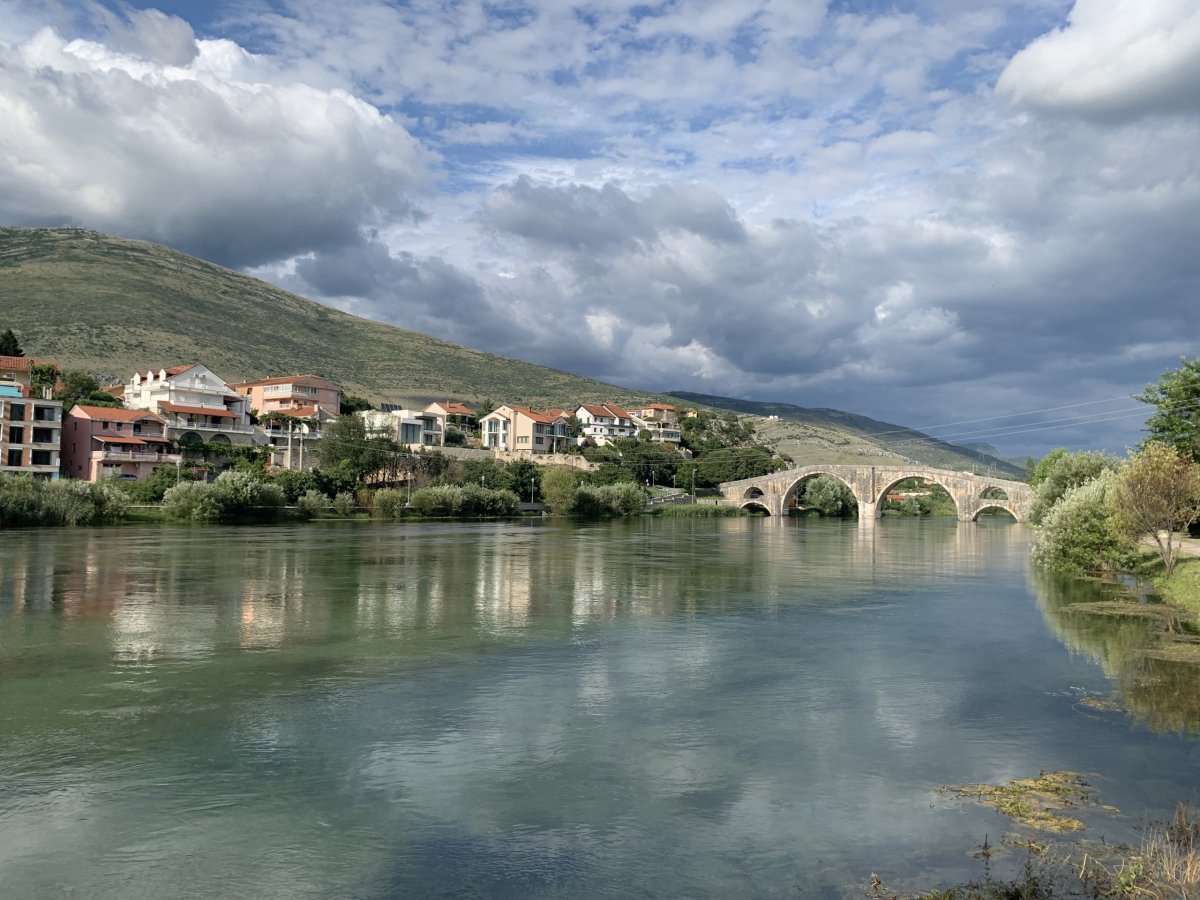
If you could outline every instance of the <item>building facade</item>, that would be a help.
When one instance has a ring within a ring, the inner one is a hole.
[[[249,398],[232,390],[230,386],[203,365],[196,364],[135,373],[125,387],[123,396],[125,407],[132,409],[142,409],[157,413],[166,421],[168,439],[184,444],[202,442],[246,445],[256,443],[256,433],[249,416]]]
[[[162,466],[177,467],[182,461],[182,455],[171,452],[165,419],[149,411],[77,405],[64,416],[62,438],[62,470],[65,477],[95,482],[108,476],[126,480],[144,480]]]
[[[403,447],[410,450],[418,450],[424,448],[436,448],[444,445],[445,423],[445,415],[427,409],[420,411],[403,408],[396,404],[383,404],[380,410],[363,411],[358,414],[365,420],[369,429],[385,432]]]
[[[581,427],[581,438],[586,439],[590,438],[595,444],[602,446],[616,439],[635,437],[637,433],[637,428],[630,413],[615,404],[583,404],[574,411]]]
[[[0,473],[31,475],[36,478],[57,479],[60,473],[60,458],[62,407],[61,401],[34,398],[29,387],[12,380],[0,380]]]
[[[552,413],[539,412],[523,407],[505,405],[481,418],[479,422],[481,442],[486,449],[523,452],[534,454],[564,452],[569,441],[566,418],[559,410]]]
[[[314,375],[297,375],[263,379],[230,385],[234,391],[250,399],[249,407],[259,416],[272,412],[319,407],[336,415],[340,412],[341,393],[337,386],[325,379]]]

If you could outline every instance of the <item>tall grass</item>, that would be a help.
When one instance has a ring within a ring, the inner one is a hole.
[[[93,525],[123,520],[128,512],[129,499],[125,493],[111,484],[68,480],[46,481],[23,475],[1,475],[0,480],[0,527]]]

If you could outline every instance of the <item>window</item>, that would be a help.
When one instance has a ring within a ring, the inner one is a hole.
[[[47,466],[52,464],[51,456],[51,452],[46,450],[36,450],[31,452],[31,464],[37,466]]]
[[[517,441],[518,444],[529,444],[529,436],[518,436]]]
[[[544,438],[540,436],[536,437],[534,442],[535,444],[540,445],[544,444]]]
[[[24,428],[19,426],[14,426],[10,425],[9,430],[8,440],[10,444],[20,444],[24,443]]]
[[[46,428],[34,428],[32,432],[32,442],[36,444],[44,444],[53,442],[53,430]]]
[[[20,467],[22,464],[22,450],[18,448],[11,448],[7,451],[6,458],[6,465],[10,467]]]
[[[101,422],[101,430],[108,430],[110,425],[110,421],[105,420]]]
[[[12,403],[9,407],[9,417],[11,421],[24,421],[25,415],[25,405],[23,404]]]

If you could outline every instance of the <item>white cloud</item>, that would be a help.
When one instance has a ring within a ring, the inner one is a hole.
[[[226,40],[190,41],[188,25],[148,13],[132,20],[122,39],[124,52],[94,41],[66,40],[47,27],[17,48],[0,48],[0,119],[6,123],[0,145],[0,218],[14,224],[82,224],[104,230],[162,241],[229,264],[254,264],[310,249],[354,240],[361,228],[413,214],[413,196],[426,186],[431,157],[391,118],[342,90],[321,90],[298,82],[273,84],[255,77],[270,66]],[[163,62],[163,55],[187,61],[183,66]]]
[[[1191,0],[1077,0],[1066,27],[1056,29],[1033,42],[1013,58],[997,83],[997,92],[1012,101],[1036,109],[1070,111],[1088,115],[1131,116],[1156,112],[1200,112],[1200,8]]]

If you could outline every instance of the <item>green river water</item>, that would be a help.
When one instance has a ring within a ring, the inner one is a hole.
[[[1047,578],[1028,567],[1029,532],[1018,524],[903,521],[637,520],[587,526],[530,521],[471,524],[319,524],[257,528],[124,527],[0,533],[0,898],[859,897],[872,871],[897,887],[935,886],[981,875],[977,845],[1016,829],[998,813],[939,791],[947,783],[998,782],[1062,768],[1087,773],[1100,801],[1121,812],[1084,811],[1091,839],[1136,841],[1139,826],[1200,795],[1200,686],[1191,670],[1149,666],[1139,653],[1152,638],[1147,624],[1069,614],[1064,607],[1105,589]],[[1079,702],[1088,695],[1117,696],[1125,711],[1096,711]],[[994,860],[994,870],[1020,864],[1015,854]]]

